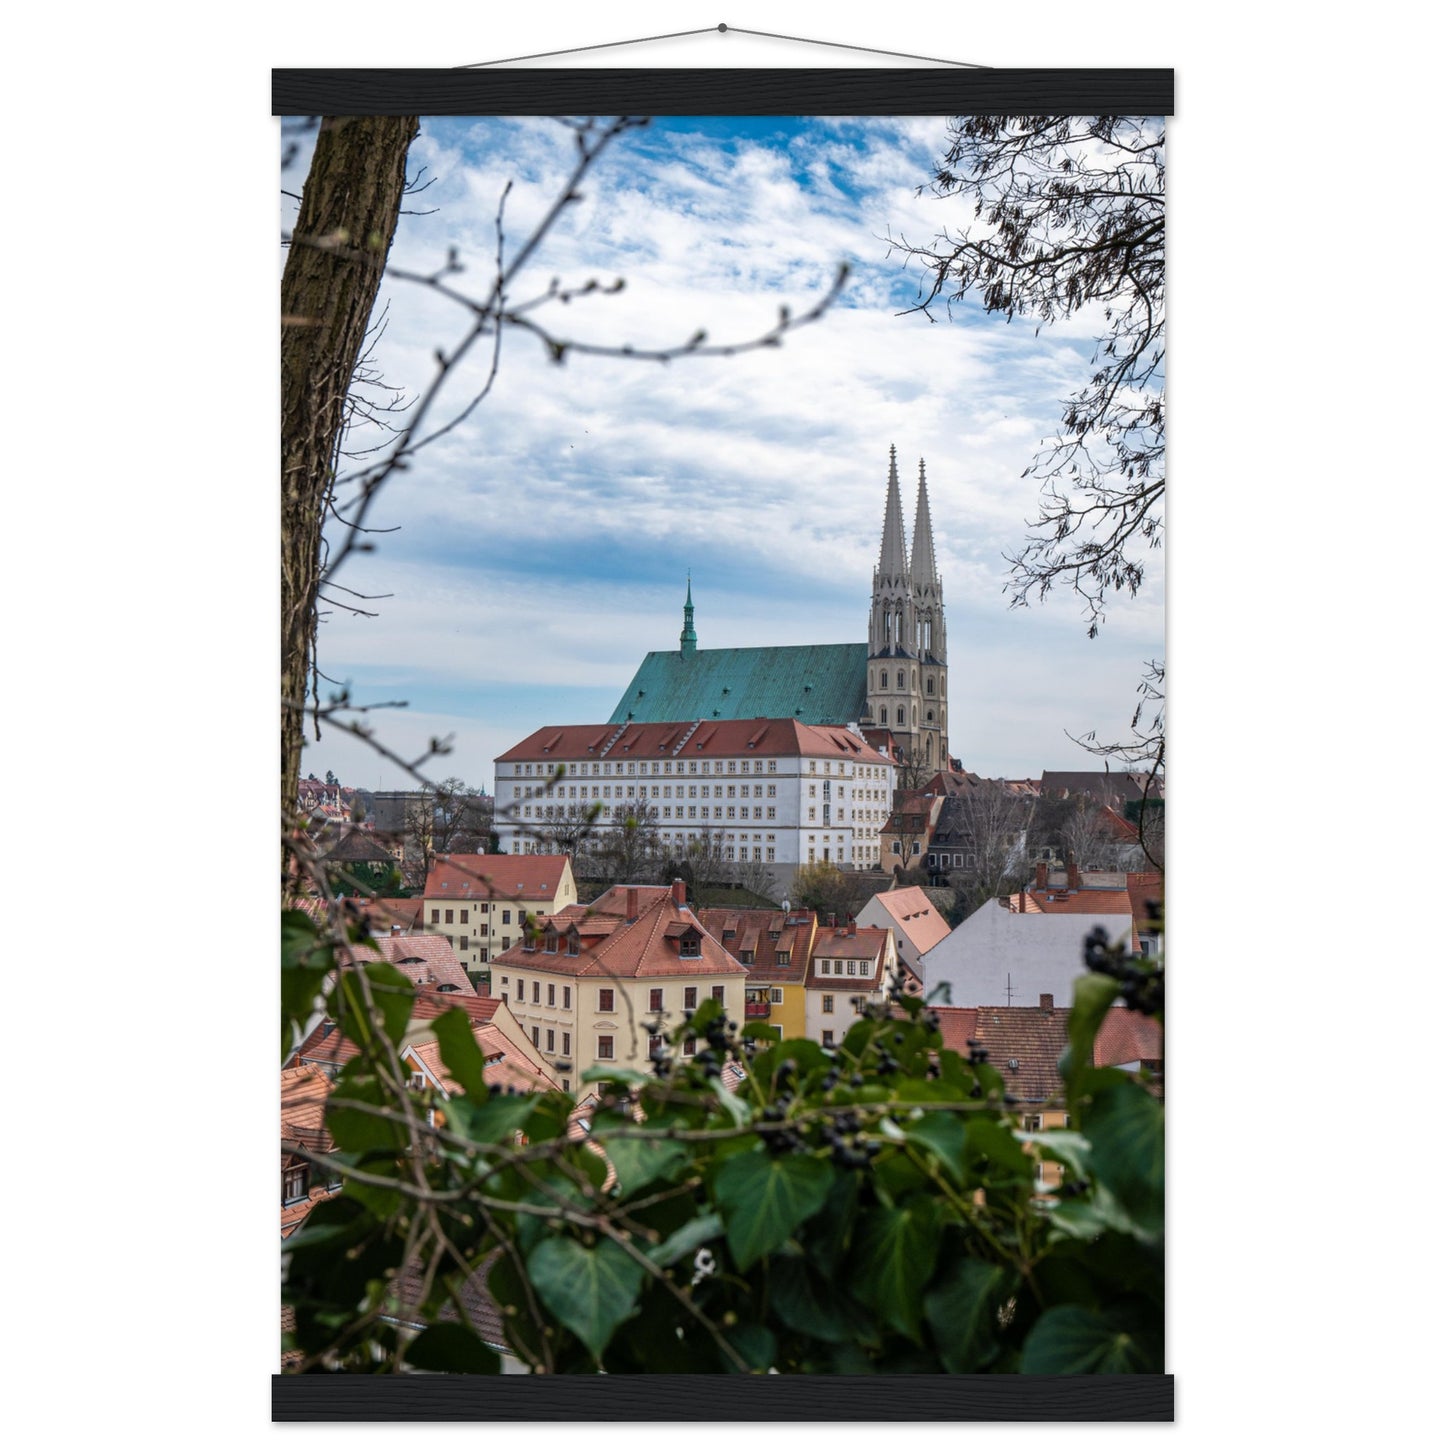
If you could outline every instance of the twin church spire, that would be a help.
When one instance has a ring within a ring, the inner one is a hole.
[[[929,768],[947,768],[950,764],[947,733],[947,658],[941,582],[938,575],[924,462],[921,458],[911,547],[905,547],[896,447],[890,446],[887,492],[879,559],[874,575],[869,627],[868,712],[875,724],[889,728],[904,756]]]

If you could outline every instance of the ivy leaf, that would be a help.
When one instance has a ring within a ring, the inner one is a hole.
[[[956,1115],[939,1112],[927,1114],[921,1119],[910,1123],[907,1130],[907,1136],[921,1144],[939,1160],[956,1182],[961,1184],[964,1179],[963,1161],[966,1150],[966,1135],[964,1125]]]
[[[1048,1308],[1036,1322],[1024,1344],[1020,1366],[1020,1374],[1108,1374],[1156,1372],[1159,1368],[1160,1353],[1158,1333],[1140,1313],[1122,1310],[1095,1312],[1074,1304]]]
[[[726,1224],[728,1242],[738,1268],[745,1271],[758,1259],[787,1242],[796,1227],[821,1208],[828,1195],[833,1171],[826,1162],[808,1155],[771,1156],[760,1150],[733,1156],[717,1172],[713,1190]]]
[[[790,1329],[814,1339],[835,1344],[856,1340],[867,1344],[872,1333],[866,1318],[861,1318],[857,1307],[828,1289],[815,1275],[804,1260],[780,1257],[769,1266],[770,1302],[779,1319]]]
[[[923,1289],[934,1269],[942,1229],[937,1205],[930,1196],[917,1196],[904,1208],[878,1206],[864,1214],[858,1230],[853,1288],[858,1297],[878,1311],[885,1320],[913,1340],[921,1343],[920,1325]]]
[[[1006,1294],[1007,1274],[1002,1267],[960,1255],[948,1264],[939,1282],[924,1296],[924,1309],[944,1365],[951,1373],[971,1373],[985,1369],[1000,1351],[998,1309]]]
[[[1083,1130],[1092,1145],[1091,1156],[1094,1174],[1111,1191],[1142,1230],[1156,1234],[1164,1225],[1164,1126],[1162,1105],[1143,1088],[1133,1085],[1108,1089],[1096,1097],[1085,1118]]]
[[[619,1197],[625,1198],[655,1180],[667,1176],[688,1153],[682,1144],[668,1139],[605,1138],[603,1145],[606,1156],[616,1174]]]
[[[668,1267],[694,1255],[707,1242],[718,1237],[724,1230],[723,1222],[718,1215],[709,1211],[695,1216],[659,1244],[652,1247],[648,1252],[651,1259],[662,1267]]]
[[[1108,1009],[1118,996],[1118,983],[1107,975],[1090,973],[1075,980],[1073,1000],[1068,1023],[1069,1046],[1059,1065],[1060,1073],[1072,1087],[1083,1071],[1092,1067],[1094,1039]]]
[[[468,1097],[477,1102],[483,1102],[490,1093],[484,1079],[485,1057],[477,1043],[469,1016],[460,1008],[453,1007],[432,1020],[431,1028],[438,1041],[441,1058],[453,1080],[463,1087]]]
[[[600,1356],[617,1327],[633,1314],[644,1275],[643,1268],[611,1240],[604,1240],[591,1250],[570,1237],[554,1236],[542,1242],[527,1255],[528,1274],[534,1289],[549,1311],[587,1346],[595,1358]]]
[[[410,1019],[415,997],[415,988],[409,979],[389,963],[374,963],[362,969],[343,969],[336,987],[342,1001],[340,1018],[343,1034],[364,1051],[374,1047],[374,1029],[379,1026],[394,1046],[400,1043]],[[376,1012],[375,1018],[365,1004],[360,978],[361,974],[365,977]]]
[[[437,1372],[467,1374],[499,1374],[500,1358],[496,1352],[486,1346],[472,1330],[458,1322],[443,1322],[428,1326],[406,1351],[406,1363],[419,1370]]]

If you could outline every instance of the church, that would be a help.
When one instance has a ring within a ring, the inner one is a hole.
[[[874,574],[866,642],[716,649],[699,649],[689,580],[678,650],[648,653],[611,715],[610,724],[669,722],[684,720],[792,719],[804,725],[847,726],[890,733],[894,756],[929,771],[950,768],[947,707],[947,654],[942,585],[937,572],[924,462],[920,461],[911,547],[906,544],[895,446],[891,447],[879,559]]]

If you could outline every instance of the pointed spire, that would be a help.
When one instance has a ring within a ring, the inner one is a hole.
[[[890,459],[887,496],[878,568],[880,577],[901,576],[907,574],[908,564],[905,549],[896,455],[896,446],[890,446]]]
[[[925,462],[920,458],[918,488],[914,528],[910,552],[913,566],[913,582],[919,586],[932,585],[936,590],[939,584],[937,574],[925,473]]]
[[[697,638],[694,626],[694,606],[692,601],[689,569],[686,601],[684,609],[684,622],[683,629],[680,635],[680,649],[683,654],[695,653],[697,646]]]

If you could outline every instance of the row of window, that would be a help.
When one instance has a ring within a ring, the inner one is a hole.
[[[611,762],[576,762],[553,764],[514,764],[513,776],[548,778],[558,776],[559,767],[562,775],[603,777],[624,776],[624,764],[619,760],[615,765]],[[680,775],[720,775],[724,772],[748,774],[750,770],[749,760],[718,761],[714,769],[709,759],[677,761],[675,772]],[[838,776],[884,778],[886,769],[882,765],[850,764],[838,761]],[[674,775],[673,761],[651,762],[650,776]],[[631,760],[625,764],[625,776],[649,775],[649,765]],[[751,764],[751,772],[763,774],[765,760],[759,759]],[[766,770],[770,775],[778,772],[777,759],[766,760]],[[832,774],[832,760],[824,760],[823,773]],[[808,772],[817,773],[817,760],[809,760]]]
[[[460,910],[432,908],[430,920],[433,925],[443,923],[451,925],[454,921],[454,912],[460,913],[459,919],[455,920],[464,925],[469,923],[469,908],[461,908]],[[512,920],[512,909],[504,908],[501,912],[501,923],[509,925]],[[484,922],[481,926],[481,933],[486,934],[487,926]]]
[[[821,959],[818,965],[818,970],[821,975],[842,976],[859,976],[871,978],[873,974],[873,966],[870,961],[850,960],[839,960]]]
[[[597,989],[597,1011],[603,1013],[616,1012],[616,990],[610,987]],[[648,1012],[665,1013],[665,989],[661,987],[649,988]],[[682,990],[682,1009],[694,1010],[698,1007],[699,986],[684,986]],[[521,976],[515,976],[517,1005],[526,1005],[528,980]],[[534,979],[530,982],[531,1004],[541,1006],[544,981]],[[547,1007],[558,1007],[558,985],[548,980],[545,984]],[[570,1010],[572,1006],[572,986],[561,985],[561,1008]],[[502,975],[499,980],[502,1002],[509,1002],[509,975]],[[725,990],[723,985],[711,986],[710,997],[720,1003],[724,1002]],[[697,956],[696,949],[691,953],[683,952],[683,956]],[[689,940],[683,939],[684,949]]]

